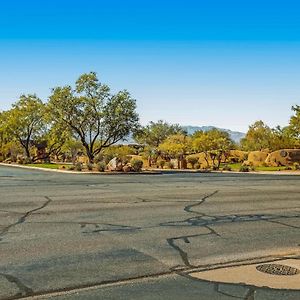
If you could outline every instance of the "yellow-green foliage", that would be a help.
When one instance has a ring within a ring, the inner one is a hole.
[[[198,163],[200,164],[201,168],[205,168],[209,167],[212,163],[211,159],[210,158],[208,159],[209,163],[209,166],[207,163],[205,159],[205,155],[206,156],[204,152],[199,153],[186,156],[187,160],[191,157],[199,158],[198,159]]]
[[[245,164],[253,166],[262,166],[264,165],[269,153],[266,151],[253,151],[248,154],[248,159],[245,163]]]
[[[111,146],[107,148],[103,151],[103,155],[110,155],[113,157],[118,157],[123,158],[128,156],[133,155],[135,154],[135,150],[132,148],[128,146],[124,146],[114,145],[116,146]]]
[[[238,150],[230,150],[229,152],[229,156],[230,158],[234,158],[238,160],[238,162],[242,162],[248,159],[248,156],[249,152]]]

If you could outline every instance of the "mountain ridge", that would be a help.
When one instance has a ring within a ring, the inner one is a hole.
[[[234,142],[238,143],[240,142],[242,138],[244,138],[246,134],[242,132],[230,130],[230,129],[221,128],[214,126],[198,126],[186,125],[181,127],[190,135],[197,131],[201,130],[204,131],[208,131],[213,129],[217,129],[228,133],[230,137]]]

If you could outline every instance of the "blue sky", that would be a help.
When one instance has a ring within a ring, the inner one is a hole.
[[[296,0],[275,1],[235,0],[135,1],[100,0],[70,1],[29,1],[12,1],[0,4],[0,109],[6,109],[23,93],[34,93],[46,100],[52,87],[73,83],[82,72],[96,71],[102,81],[109,84],[114,91],[127,88],[136,99],[142,123],[160,119],[187,125],[211,125],[245,131],[250,123],[262,118],[271,126],[286,125],[291,114],[291,105],[300,104],[300,3]]]

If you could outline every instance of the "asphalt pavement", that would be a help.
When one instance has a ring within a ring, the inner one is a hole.
[[[270,262],[285,259],[299,260],[300,256],[300,176],[216,173],[176,173],[153,175],[109,175],[56,173],[0,166],[0,299],[151,299],[158,300],[195,299],[199,300],[222,299],[268,300],[273,299],[300,300],[300,280],[298,289],[274,289],[241,283],[226,283],[197,279],[191,276],[194,272],[204,272],[212,269]]]

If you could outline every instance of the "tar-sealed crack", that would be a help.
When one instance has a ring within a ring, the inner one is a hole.
[[[45,197],[47,201],[40,206],[36,208],[26,212],[23,214],[21,216],[17,221],[3,228],[0,232],[0,241],[2,241],[3,237],[8,233],[10,229],[25,222],[28,217],[37,211],[38,211],[44,208],[52,201],[49,197],[45,196]]]
[[[15,284],[19,291],[12,297],[6,299],[15,299],[16,297],[20,297],[29,296],[33,294],[33,290],[22,283],[18,278],[13,276],[9,274],[0,273],[0,276],[4,277],[8,282]]]
[[[189,244],[191,238],[212,235],[216,236],[220,236],[217,232],[208,226],[206,225],[202,225],[207,228],[209,232],[207,233],[196,234],[190,235],[186,235],[168,238],[167,241],[170,246],[179,253],[180,256],[184,264],[187,268],[191,268],[196,266],[191,264],[190,259],[189,261],[188,253],[181,248],[176,242],[178,241],[182,241],[187,244]],[[218,191],[214,191],[214,192],[210,194],[205,196],[198,201],[194,203],[185,206],[184,209],[185,212],[199,215],[203,217],[206,216],[205,214],[194,210],[194,208],[199,206],[205,202],[208,199],[218,193]],[[166,223],[161,223],[160,226],[168,226],[174,222],[168,222]],[[195,226],[187,221],[190,219],[188,219],[182,222],[187,222],[188,226]],[[181,266],[176,266],[171,269],[176,269]]]

